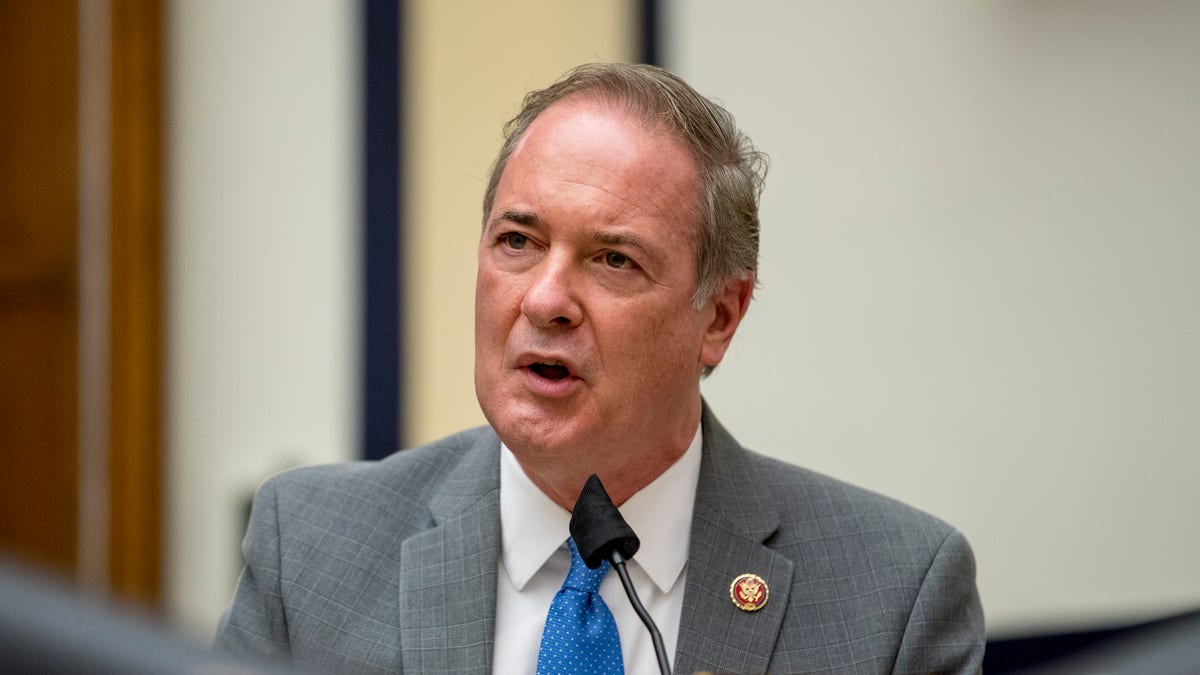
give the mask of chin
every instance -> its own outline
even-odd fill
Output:
[[[530,402],[511,399],[498,405],[483,406],[486,418],[505,444],[516,454],[559,452],[570,446],[579,435],[576,428],[578,420],[574,412],[558,411]]]

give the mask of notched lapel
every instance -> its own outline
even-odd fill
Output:
[[[788,603],[794,568],[791,561],[771,550],[755,539],[744,536],[713,523],[699,524],[704,532],[697,541],[697,532],[693,532],[675,666],[677,672],[705,671],[743,673],[760,673],[766,671],[776,644]],[[768,588],[768,601],[758,610],[750,612],[737,608],[730,596],[730,587],[735,578],[745,573],[753,573],[763,578]]]
[[[405,672],[489,672],[493,645],[499,521],[474,511],[404,541],[401,550],[401,569],[399,599],[402,653]]]
[[[446,483],[447,490],[430,505],[436,525],[403,541],[400,551],[399,618],[403,671],[414,672],[490,673],[495,629],[495,611],[500,529],[499,511],[498,443],[468,449],[459,467]]]
[[[745,452],[720,424],[705,404],[702,422],[704,444],[691,532],[685,592],[676,653],[675,671],[682,672],[706,671],[746,673],[766,672],[787,610],[795,563],[763,544],[778,529],[779,510],[763,499],[745,463]],[[750,613],[735,606],[728,591],[735,578],[748,572],[763,577],[769,590],[766,605]]]

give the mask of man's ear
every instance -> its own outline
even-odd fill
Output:
[[[735,332],[747,310],[751,299],[755,282],[754,274],[747,272],[744,277],[729,280],[715,292],[709,302],[712,309],[712,319],[706,329],[701,347],[700,359],[702,366],[715,367],[721,362]]]

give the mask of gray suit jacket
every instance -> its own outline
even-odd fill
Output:
[[[704,442],[674,671],[817,673],[822,672],[973,672],[979,669],[984,647],[983,619],[975,584],[973,554],[962,535],[943,522],[885,497],[743,450],[706,408],[702,424]],[[499,439],[484,426],[382,460],[293,470],[271,478],[258,491],[243,548],[247,563],[233,601],[218,626],[217,646],[238,653],[287,656],[305,666],[333,672],[458,673],[491,671],[500,534],[499,505]],[[769,584],[769,601],[757,612],[743,612],[730,601],[730,581],[746,571],[760,575]]]

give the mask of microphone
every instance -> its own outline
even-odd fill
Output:
[[[650,632],[660,671],[664,675],[670,675],[670,666],[661,635],[651,616],[641,603],[627,571],[625,561],[632,558],[641,545],[638,537],[626,522],[604,488],[598,476],[592,473],[585,484],[575,504],[569,526],[569,531],[584,562],[591,569],[597,568],[604,560],[608,560],[619,576],[625,592],[638,616]]]

